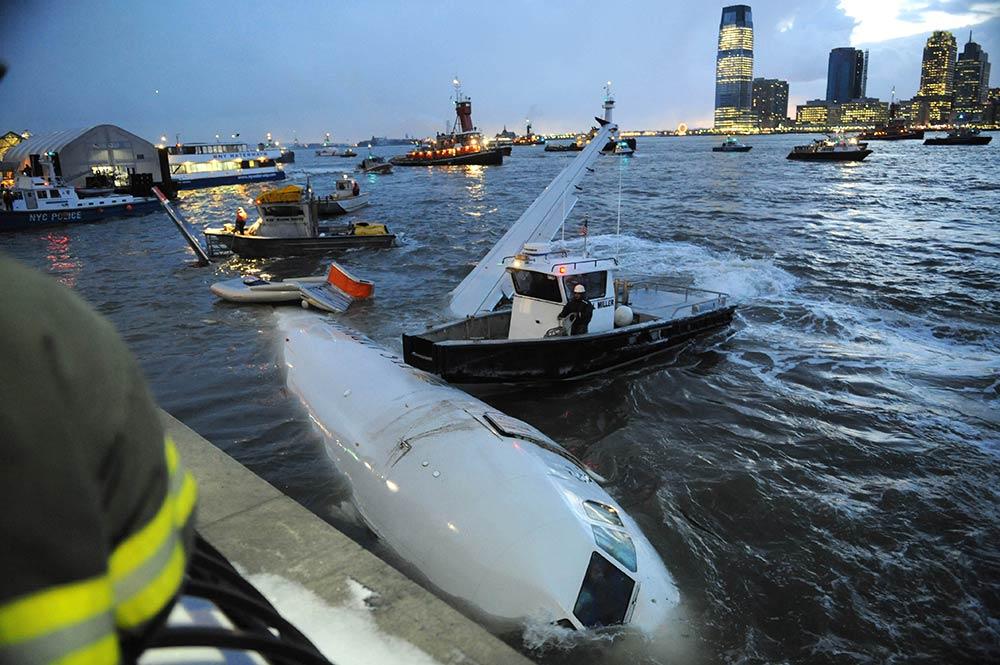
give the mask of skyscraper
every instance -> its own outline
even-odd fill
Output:
[[[959,120],[969,120],[976,116],[981,115],[987,99],[990,70],[988,55],[984,52],[979,44],[972,41],[971,31],[969,40],[958,58],[955,69],[955,79],[953,112]]]
[[[750,131],[755,125],[752,108],[753,30],[751,8],[745,4],[723,7],[718,42],[714,123],[715,128],[723,131],[740,132]]]
[[[928,124],[944,124],[949,122],[952,109],[954,74],[957,46],[953,34],[946,31],[934,31],[927,41],[923,53],[920,87],[917,97],[928,104]]]
[[[776,127],[782,120],[787,120],[788,102],[788,85],[787,81],[775,79],[756,78],[752,79],[752,110],[761,127]]]
[[[832,49],[829,56],[826,101],[841,103],[866,97],[867,71],[867,52],[848,47]]]

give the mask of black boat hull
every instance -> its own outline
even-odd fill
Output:
[[[391,164],[401,166],[445,166],[468,165],[502,165],[504,152],[501,148],[475,153],[438,158],[417,158],[404,155],[395,157],[391,160]]]
[[[407,364],[438,375],[449,382],[463,384],[510,383],[541,383],[575,379],[605,371],[645,359],[651,355],[677,347],[694,338],[730,325],[736,306],[728,306],[696,316],[671,321],[655,320],[599,334],[524,340],[469,340],[435,341],[419,335],[403,335],[403,356]]]
[[[986,145],[992,140],[992,136],[972,136],[974,137],[952,138],[929,138],[924,141],[924,145]]]
[[[788,154],[787,159],[793,160],[806,161],[840,162],[847,161],[861,161],[867,157],[872,151],[868,149],[848,152],[817,152],[813,153],[807,152],[793,152]]]
[[[733,148],[725,148],[720,146],[716,146],[712,148],[712,152],[737,152],[741,153],[750,151],[752,148],[752,146],[741,146]]]
[[[924,130],[910,130],[906,131],[893,133],[878,133],[874,132],[868,133],[862,133],[858,135],[858,140],[880,140],[885,141],[908,140],[919,140],[924,138]]]
[[[386,248],[392,246],[396,235],[339,235],[311,238],[265,238],[225,234],[211,235],[212,242],[217,242],[233,253],[243,258],[260,258],[298,256],[328,253],[343,249],[363,247],[368,248]]]

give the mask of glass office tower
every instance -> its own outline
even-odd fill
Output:
[[[718,42],[714,125],[716,129],[735,133],[752,131],[756,125],[752,107],[753,31],[751,8],[745,4],[723,7]]]

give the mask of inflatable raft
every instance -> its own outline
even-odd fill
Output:
[[[374,292],[373,282],[355,277],[335,262],[331,262],[330,268],[326,276],[310,276],[271,281],[258,276],[248,275],[216,283],[209,287],[213,294],[227,301],[239,303],[260,303],[271,304],[285,302],[298,302],[304,307],[313,307],[325,311],[340,313],[346,311],[355,300],[371,297]]]

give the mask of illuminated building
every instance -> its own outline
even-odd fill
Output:
[[[846,127],[872,127],[886,123],[889,118],[889,103],[870,98],[861,98],[839,104],[838,125]]]
[[[867,52],[852,48],[847,47],[832,49],[829,55],[826,100],[832,103],[840,103],[855,99],[866,98],[868,56]]]
[[[824,100],[811,100],[802,105],[796,106],[796,123],[800,125],[804,125],[827,126],[831,124],[830,105]]]
[[[903,120],[906,125],[913,125],[922,126],[928,124],[929,109],[927,101],[918,97],[908,100],[900,100],[897,104],[897,117]]]
[[[962,52],[959,56],[955,67],[953,111],[957,120],[961,121],[974,119],[982,115],[987,98],[990,70],[988,55],[984,52],[979,44],[972,41],[971,31],[970,37]]]
[[[1000,88],[989,88],[987,95],[987,100],[983,116],[983,121],[987,123],[996,124],[1000,124]]]
[[[788,102],[788,82],[776,79],[754,78],[752,82],[752,109],[755,117],[761,127],[771,128],[779,126],[782,122],[787,120]]]
[[[718,41],[714,122],[714,129],[729,132],[748,132],[754,129],[755,125],[752,109],[753,29],[751,9],[748,5],[731,5],[723,8]]]
[[[928,39],[923,52],[920,87],[917,97],[926,102],[928,107],[927,123],[932,124],[944,124],[950,122],[954,89],[954,73],[957,48],[955,39],[951,32],[944,31],[935,31]]]

